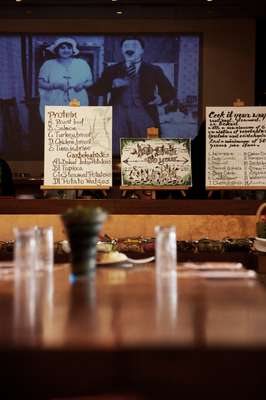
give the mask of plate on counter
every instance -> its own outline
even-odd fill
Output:
[[[266,252],[266,239],[264,238],[256,237],[254,241],[254,244],[253,245],[255,249],[261,252]]]
[[[142,259],[134,259],[127,257],[127,255],[123,253],[116,251],[110,251],[112,252],[101,253],[101,255],[97,254],[97,265],[117,265],[126,264],[127,266],[137,264],[143,264],[148,263],[154,261],[154,257],[150,257]]]
[[[114,251],[110,252],[102,252],[97,253],[97,265],[110,265],[119,264],[123,263],[127,261],[127,256],[123,253],[121,253],[117,251]]]

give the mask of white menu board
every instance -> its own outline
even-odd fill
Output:
[[[188,187],[192,185],[191,166],[191,143],[189,139],[121,139],[121,180],[123,186],[147,186],[152,187],[173,186],[182,186]]]
[[[110,187],[112,184],[112,107],[102,106],[79,107],[61,106],[45,106],[45,141],[44,164],[44,188],[73,188]]]
[[[233,188],[246,189],[260,189],[265,187],[266,183],[266,107],[206,107],[206,189],[220,188],[227,189]]]

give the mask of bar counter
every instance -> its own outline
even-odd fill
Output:
[[[154,229],[156,225],[176,225],[178,240],[197,240],[205,238],[220,240],[226,237],[239,238],[254,237],[256,233],[256,211],[262,202],[254,200],[137,200],[130,199],[84,200],[36,200],[8,198],[1,198],[0,203],[1,225],[1,241],[13,240],[13,226],[27,227],[35,225],[44,226],[54,226],[54,236],[56,241],[64,240],[65,237],[60,219],[60,215],[68,209],[78,206],[100,206],[107,210],[109,216],[104,227],[104,233],[113,238],[135,237],[139,236],[148,237],[154,235]]]
[[[153,263],[130,268],[98,267],[95,278],[70,283],[69,277],[70,270],[68,264],[55,265],[54,272],[51,276],[41,275],[35,279],[16,283],[13,278],[0,279],[0,340],[1,398],[28,398],[49,399],[64,396],[97,395],[109,393],[135,394],[142,399],[176,398],[194,392],[210,398],[222,394],[239,398],[255,398],[259,386],[266,383],[266,293],[264,285],[257,279],[213,279],[184,277],[179,271],[177,279],[156,279]]]
[[[118,215],[125,214],[140,214],[147,215],[151,214],[158,215],[221,215],[255,215],[258,208],[263,202],[258,200],[189,200],[184,198],[183,200],[147,200],[125,199],[89,200],[81,200],[51,199],[47,200],[39,199],[28,199],[6,198],[2,197],[0,200],[0,214],[59,214],[63,212],[68,208],[79,205],[84,206],[100,206],[106,208],[109,213]]]

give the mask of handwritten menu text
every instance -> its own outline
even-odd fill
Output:
[[[236,186],[254,188],[262,187],[266,185],[266,107],[206,107],[206,187],[222,186],[225,187],[232,187]]]
[[[131,186],[182,186],[191,186],[191,148],[189,139],[121,139],[121,167],[122,185]]]
[[[45,106],[45,151],[44,186],[67,186],[71,187],[94,186],[112,186],[112,107],[89,107]]]

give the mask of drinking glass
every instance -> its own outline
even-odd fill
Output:
[[[53,270],[54,258],[54,248],[53,233],[53,229],[50,225],[49,227],[36,227],[36,242],[37,246],[36,251],[36,270],[50,272]]]
[[[156,272],[160,274],[176,274],[177,254],[176,235],[176,231],[175,226],[156,226],[155,229],[156,236],[155,253],[155,262]]]
[[[15,272],[17,276],[24,275],[30,275],[35,272],[36,260],[36,237],[35,228],[19,228],[15,227],[13,232],[14,232],[15,239],[14,254]]]

